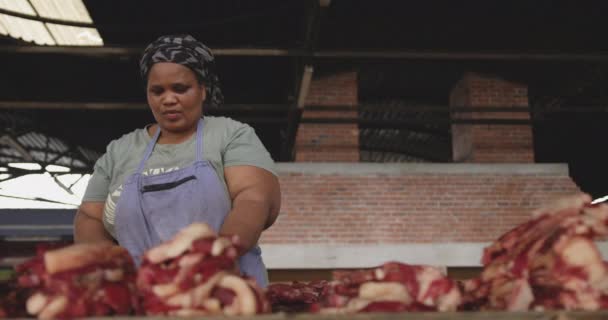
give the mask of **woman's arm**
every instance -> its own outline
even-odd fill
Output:
[[[100,202],[84,201],[77,211],[74,221],[74,240],[76,243],[93,242],[113,242],[113,239],[110,234],[106,231],[102,221],[104,206],[105,202]]]
[[[235,234],[239,236],[242,244],[247,251],[255,246],[263,230],[271,226],[275,221],[279,213],[281,197],[279,183],[277,177],[266,170],[253,166],[231,166],[224,169],[226,181],[232,202],[232,209],[224,221],[220,234]]]

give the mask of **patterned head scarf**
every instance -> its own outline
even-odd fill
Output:
[[[171,35],[160,37],[149,45],[144,51],[140,63],[140,72],[144,82],[147,82],[148,74],[153,64],[160,62],[170,62],[183,65],[191,69],[195,74],[200,82],[204,84],[206,89],[206,98],[204,104],[206,106],[219,107],[223,102],[224,98],[220,88],[219,79],[215,71],[215,66],[214,57],[209,48],[189,35]]]

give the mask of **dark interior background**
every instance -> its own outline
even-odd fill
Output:
[[[360,104],[375,106],[389,105],[402,110],[421,105],[445,106],[447,116],[449,91],[466,71],[486,72],[528,84],[533,118],[534,145],[537,162],[564,162],[569,164],[572,177],[583,189],[597,196],[608,193],[606,185],[608,156],[604,150],[607,127],[608,43],[605,36],[608,22],[604,15],[608,6],[602,1],[448,1],[332,0],[327,7],[321,7],[318,1],[293,0],[141,1],[107,0],[102,1],[84,0],[85,4],[107,47],[126,49],[124,54],[59,50],[16,50],[32,44],[0,36],[0,101],[127,103],[139,103],[143,108],[134,110],[49,109],[5,107],[0,112],[11,117],[26,118],[29,122],[15,130],[36,130],[103,153],[109,141],[153,120],[145,105],[145,98],[137,64],[141,50],[159,35],[188,32],[212,48],[270,48],[287,50],[288,54],[279,56],[218,55],[217,64],[227,105],[251,105],[249,109],[230,109],[207,110],[208,114],[229,116],[251,124],[276,160],[289,161],[281,150],[289,144],[290,116],[298,90],[297,84],[303,64],[313,64],[315,76],[353,70],[358,71]],[[397,161],[450,161],[449,125],[434,125],[431,117],[425,126],[434,128],[434,134],[395,138],[386,137],[384,152],[403,155]],[[457,56],[463,53],[504,53],[504,58],[485,58],[481,55]],[[429,114],[411,111],[400,116],[427,119]],[[370,139],[378,139],[371,134],[361,137],[364,151]],[[421,53],[417,56],[391,56],[386,53]],[[417,128],[403,126],[403,132],[417,132]],[[5,120],[4,127],[15,126],[15,120]],[[432,53],[446,53],[439,58]]]

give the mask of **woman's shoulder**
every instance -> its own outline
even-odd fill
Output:
[[[210,132],[214,135],[217,134],[225,136],[230,136],[239,131],[250,127],[249,125],[233,119],[231,118],[225,117],[205,116],[204,121],[206,129],[205,130],[206,132]]]
[[[151,138],[147,135],[147,131],[143,128],[139,128],[124,134],[120,137],[113,140],[108,144],[107,149],[107,153],[119,153],[126,152],[141,145],[145,146],[147,142]]]
[[[247,126],[247,124],[241,122],[234,119],[228,117],[218,116],[206,116],[204,117],[205,125],[215,127],[225,127],[229,128],[236,127]]]

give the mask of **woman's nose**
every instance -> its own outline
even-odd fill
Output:
[[[171,105],[176,103],[177,101],[177,99],[173,93],[168,92],[168,93],[165,94],[162,99],[162,103],[165,105]]]

